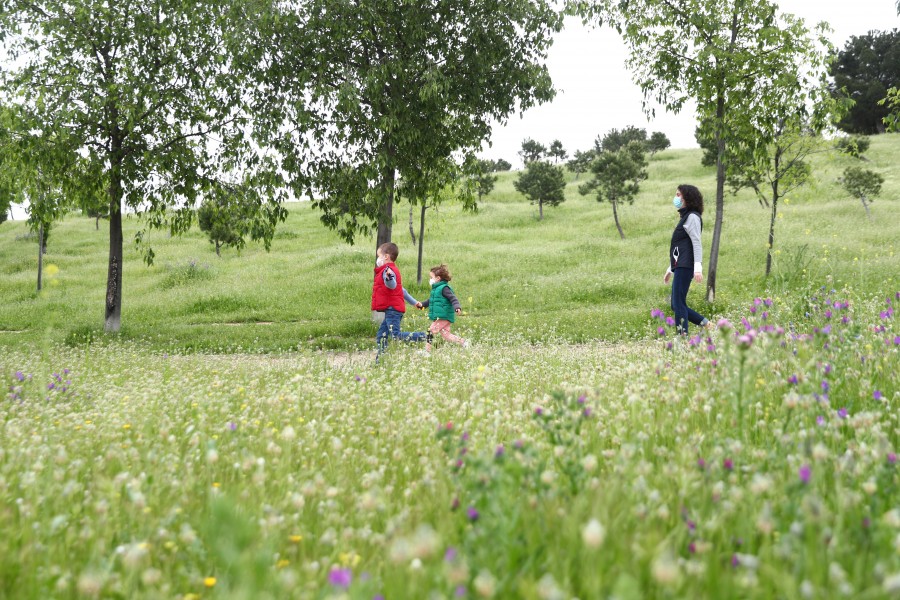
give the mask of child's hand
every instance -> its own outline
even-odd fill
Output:
[[[457,315],[461,314],[461,310],[462,309],[458,308],[454,310]]]
[[[668,284],[672,276],[672,272],[671,271],[667,271],[664,275],[664,280],[663,278],[664,284]]]
[[[421,310],[423,309],[423,305],[422,302],[416,302],[415,306],[416,308]]]

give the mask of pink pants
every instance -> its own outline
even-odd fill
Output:
[[[444,319],[436,319],[429,328],[429,333],[434,334],[440,333],[444,340],[462,345],[466,344],[465,341],[466,340],[450,332],[451,322]],[[426,347],[427,350],[431,350],[431,344],[427,342]]]

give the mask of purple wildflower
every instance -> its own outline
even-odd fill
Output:
[[[717,325],[718,329],[726,331],[731,331],[732,327],[731,323],[725,318],[718,319]]]
[[[816,417],[816,422],[818,426],[823,426],[825,423],[826,422],[824,417],[822,415],[820,415]]]
[[[461,598],[466,596],[467,594],[467,590],[465,586],[463,585],[458,585],[456,588],[454,593],[456,597],[460,597]]]
[[[478,511],[475,507],[471,506],[467,508],[466,513],[468,519],[473,522],[477,521],[479,519],[480,515]]]
[[[592,411],[590,407],[586,407],[583,411],[582,416],[585,418],[590,418],[592,414]]]
[[[823,392],[823,393],[827,394],[829,392],[830,386],[830,385],[827,380],[823,380],[821,383],[821,388]]]
[[[536,407],[534,412],[536,416],[541,416],[543,415],[543,411],[542,407]]]
[[[893,465],[897,463],[898,458],[896,453],[890,452],[892,453],[888,453],[887,458],[888,463]]]
[[[501,444],[499,445],[498,445],[495,451],[495,458],[499,458],[503,457],[505,453],[505,449],[503,445]]]
[[[451,510],[455,511],[459,508],[460,502],[459,498],[458,497],[454,497],[451,503]]]
[[[691,541],[688,547],[688,549],[689,553],[693,554],[696,553],[696,546],[695,542]]]
[[[733,460],[730,458],[726,458],[723,462],[723,466],[726,470],[730,471],[733,470],[734,466]]]
[[[879,401],[883,399],[883,393],[879,390],[874,390],[873,393],[873,399],[877,401]]]
[[[675,325],[675,321],[674,318],[670,317],[667,317],[665,321],[668,326],[670,326],[670,327]]]
[[[811,467],[807,464],[803,464],[799,469],[798,473],[800,480],[803,484],[807,484],[809,482],[811,475]]]
[[[740,561],[736,553],[732,555],[731,562],[732,567],[736,567],[740,566]]]
[[[662,319],[664,316],[664,312],[661,310],[655,308],[651,310],[651,317],[654,318],[658,318]]]
[[[796,374],[792,374],[788,379],[788,383],[795,385],[798,383],[798,377]]]
[[[582,395],[578,397],[577,402],[579,405],[583,405],[584,404],[586,400],[586,396],[584,395]]]
[[[706,464],[705,460],[701,457],[702,458],[698,458],[697,463],[698,468],[702,470],[705,470]]]
[[[662,336],[665,335],[666,331],[664,327],[659,327],[657,331],[658,335]]]
[[[235,431],[237,428],[237,424],[234,422],[229,422],[228,425],[228,429],[231,431]]]
[[[458,553],[455,547],[449,546],[445,552],[444,559],[447,562],[453,562],[457,557]]]
[[[25,377],[23,373],[20,371],[16,371],[15,376],[16,379],[20,382],[24,381]]]
[[[848,411],[844,406],[837,411],[838,418],[844,419],[848,417]]]
[[[336,587],[344,588],[345,589],[349,587],[352,581],[352,573],[351,569],[343,569],[335,568],[330,571],[328,577],[328,583]]]

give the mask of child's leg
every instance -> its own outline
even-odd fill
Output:
[[[465,341],[461,337],[457,336],[450,331],[451,324],[450,321],[442,319],[437,319],[432,325],[430,330],[434,333],[439,332],[446,341],[464,345]]]

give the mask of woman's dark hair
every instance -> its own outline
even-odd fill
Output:
[[[703,198],[701,193],[697,187],[687,184],[682,184],[677,187],[678,191],[680,191],[682,195],[683,203],[684,208],[698,213],[702,215],[704,209],[703,206]]]

